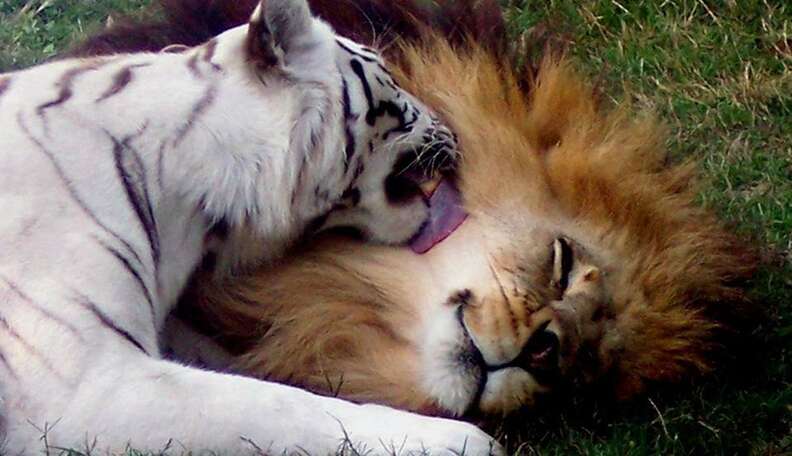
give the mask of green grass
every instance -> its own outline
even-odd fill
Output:
[[[106,22],[111,13],[116,16],[123,14],[132,15],[141,14],[141,8],[150,3],[150,0],[0,0],[0,71],[7,71],[32,65],[53,56],[72,42],[101,28]]]
[[[792,4],[782,1],[727,0],[723,1],[683,0],[648,1],[586,0],[515,1],[506,9],[515,35],[542,26],[563,34],[571,44],[571,51],[580,64],[616,100],[625,97],[635,104],[655,108],[669,125],[672,135],[669,145],[678,157],[694,157],[700,160],[705,181],[701,193],[702,203],[712,208],[761,245],[768,264],[757,277],[752,297],[766,309],[768,320],[741,344],[748,355],[739,357],[704,382],[668,391],[658,391],[623,407],[588,400],[521,418],[521,433],[509,435],[508,445],[522,454],[566,455],[571,454],[626,455],[662,454],[765,455],[792,454],[792,210]],[[0,70],[22,67],[52,56],[73,40],[101,27],[110,12],[137,12],[149,0],[0,0]]]
[[[758,275],[752,297],[767,310],[767,321],[744,341],[748,353],[700,384],[652,395],[613,412],[604,404],[575,404],[558,415],[540,419],[521,440],[531,444],[523,449],[526,454],[765,454],[792,454],[792,4],[782,1],[714,1],[688,0],[642,1],[592,0],[582,1],[554,0],[515,2],[507,9],[514,34],[546,28],[563,34],[580,66],[601,84],[606,94],[657,110],[670,128],[669,148],[679,157],[694,157],[700,161],[705,179],[700,200],[736,225],[737,229],[759,241],[769,264]],[[571,418],[575,411],[588,416]]]

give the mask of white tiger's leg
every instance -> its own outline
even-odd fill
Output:
[[[454,421],[419,416],[378,406],[358,405],[332,398],[318,396],[292,387],[236,376],[200,370],[157,359],[129,350],[122,354],[117,351],[97,361],[70,393],[69,400],[61,410],[51,410],[29,398],[37,416],[22,417],[10,411],[11,437],[5,449],[11,454],[30,453],[42,449],[41,432],[47,426],[46,442],[51,447],[85,450],[86,441],[99,453],[121,453],[127,448],[156,451],[168,446],[181,446],[189,450],[210,450],[225,454],[288,454],[302,452],[317,456],[336,453],[347,442],[354,444],[356,451],[371,451],[375,454],[421,454],[425,448],[431,454],[449,454],[463,451],[470,456],[499,452],[498,448],[491,449],[491,439],[472,425]]]
[[[192,366],[205,368],[217,371],[227,371],[233,362],[233,356],[209,337],[200,333],[181,319],[171,314],[167,319],[160,336],[161,348],[166,357],[180,363]]]

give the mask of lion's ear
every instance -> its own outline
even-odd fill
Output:
[[[306,0],[261,0],[250,18],[247,42],[248,58],[264,69],[279,65],[282,59],[288,60],[291,53],[299,52],[298,43],[311,32],[313,18]]]

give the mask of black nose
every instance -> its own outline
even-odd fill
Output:
[[[553,372],[558,369],[559,363],[558,355],[559,353],[559,340],[555,333],[547,330],[545,326],[534,333],[514,363],[532,373],[546,373]]]

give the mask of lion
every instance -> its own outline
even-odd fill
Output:
[[[584,77],[572,61],[550,45],[539,59],[525,53],[526,41],[511,38],[496,0],[435,1],[431,6],[409,0],[357,0],[353,2],[311,0],[311,8],[342,33],[361,42],[399,40],[389,50],[399,64],[395,76],[399,84],[432,107],[455,130],[464,158],[435,190],[466,215],[418,253],[408,248],[366,245],[343,234],[324,235],[280,262],[227,282],[213,281],[210,270],[196,277],[180,311],[234,355],[218,367],[360,402],[373,402],[428,414],[463,418],[478,415],[499,417],[533,406],[540,398],[592,385],[624,401],[659,383],[679,383],[712,371],[722,347],[721,340],[753,306],[744,289],[758,262],[755,251],[698,201],[696,161],[672,161],[663,124],[651,111],[603,104],[598,88]],[[169,23],[160,26],[118,27],[76,49],[81,54],[160,48],[175,44],[193,45],[244,18],[251,1],[167,0]]]
[[[543,396],[597,383],[620,399],[629,399],[655,383],[676,383],[710,371],[721,334],[732,316],[748,303],[742,285],[757,264],[752,251],[711,212],[696,203],[696,163],[670,161],[664,129],[655,115],[628,107],[605,108],[593,87],[563,55],[548,53],[531,77],[504,63],[502,55],[470,40],[463,47],[434,32],[427,32],[420,41],[402,48],[400,82],[440,113],[458,135],[464,157],[458,169],[440,185],[459,189],[467,218],[451,235],[422,255],[405,248],[369,246],[343,236],[328,236],[296,253],[291,259],[233,282],[205,286],[190,305],[202,309],[216,334],[235,355],[230,367],[235,371],[361,402],[373,402],[423,413],[460,417],[475,415],[503,416],[534,405]]]

